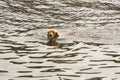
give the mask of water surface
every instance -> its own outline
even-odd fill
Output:
[[[120,0],[1,0],[0,3],[0,63],[0,79],[3,80],[120,80],[120,41],[120,27],[119,29],[120,21]],[[52,46],[47,46],[46,44],[47,40],[46,35],[48,30],[53,28],[58,30],[61,34],[61,35],[58,41],[63,46],[56,49]]]

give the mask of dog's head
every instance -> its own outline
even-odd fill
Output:
[[[56,30],[52,29],[48,31],[47,38],[50,39],[54,39],[59,37],[60,35]]]

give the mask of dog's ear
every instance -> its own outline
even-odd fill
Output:
[[[60,36],[58,32],[56,32],[55,35],[55,37],[59,37]]]

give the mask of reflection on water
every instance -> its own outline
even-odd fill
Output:
[[[120,21],[120,1],[118,0],[104,0],[106,1],[100,0],[62,0],[1,0],[0,3],[0,79],[3,80],[120,80],[120,64],[119,66],[120,60],[120,27],[119,29]],[[62,34],[58,41],[61,45],[60,48],[55,49],[53,46],[47,46],[46,44],[47,40],[46,35],[47,31],[52,28],[56,29]]]

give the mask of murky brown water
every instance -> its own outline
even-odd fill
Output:
[[[120,0],[0,0],[0,80],[120,80],[120,22]],[[61,34],[61,37],[59,38],[59,42],[64,45],[60,48],[56,49],[52,46],[44,45],[47,41],[46,35],[48,30],[52,28],[56,28]]]

